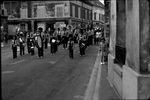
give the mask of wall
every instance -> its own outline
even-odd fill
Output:
[[[104,15],[104,9],[102,8],[93,6],[93,10],[92,13],[94,17],[94,12],[96,12],[96,21],[100,21],[99,16],[99,14]],[[95,20],[93,16],[92,20]]]
[[[70,10],[70,5],[68,1],[56,1],[58,2],[54,1],[47,1],[43,2],[37,1],[32,1],[32,17],[35,18],[33,17],[38,18],[53,18],[64,17],[68,17],[70,16],[70,12],[69,8]],[[60,13],[64,12],[63,13],[63,14]]]
[[[115,51],[116,37],[116,17],[117,19],[116,12],[116,0],[112,0],[114,1],[111,1],[111,5],[110,18],[111,22],[110,23],[110,46],[109,50],[111,54],[111,55],[115,57]]]
[[[140,8],[140,15],[139,13],[140,17],[140,71],[141,73],[145,73],[149,72],[150,74],[150,70],[148,70],[148,63],[150,63],[150,6],[149,8],[150,4],[150,1],[146,0],[139,0],[140,4],[139,2],[140,6],[139,4]]]
[[[139,44],[140,41],[139,36],[139,1],[137,0],[126,0],[126,17],[127,15],[126,22],[126,49],[127,53],[126,56],[126,65],[130,67],[134,70],[138,72],[139,72],[139,61],[140,63],[139,56],[139,47],[140,49]]]

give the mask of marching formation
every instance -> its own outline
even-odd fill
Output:
[[[68,28],[64,27],[62,29],[58,28],[57,29],[53,31],[49,28],[47,31],[43,31],[43,28],[40,27],[36,32],[28,32],[24,33],[20,31],[14,37],[12,41],[12,51],[14,60],[16,57],[17,59],[17,51],[20,51],[20,56],[25,55],[25,47],[27,47],[28,54],[35,55],[35,48],[39,49],[38,50],[38,56],[39,58],[43,58],[44,56],[44,52],[49,46],[50,48],[50,52],[53,56],[58,50],[58,47],[62,45],[63,49],[67,49],[69,52],[69,56],[72,60],[74,57],[74,45],[77,44],[79,48],[80,55],[83,56],[85,55],[86,48],[91,45],[100,45],[100,51],[102,51],[106,50],[101,47],[106,48],[107,46],[105,42],[104,33],[104,29],[102,28],[98,28],[96,29],[92,28],[88,28],[84,29],[78,28],[72,29],[70,25]],[[102,62],[104,62],[103,60]]]

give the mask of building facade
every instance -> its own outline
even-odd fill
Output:
[[[104,9],[104,5],[100,2],[97,0],[93,1],[95,0],[91,1],[93,5],[92,8],[92,15],[93,25],[96,27],[103,27],[104,23],[104,13],[105,15]]]
[[[148,0],[111,0],[110,3],[111,7],[110,8],[110,46],[109,48],[110,52],[108,58],[108,78],[111,83],[122,99],[143,99],[147,100],[150,99],[150,1]]]
[[[8,24],[7,26],[8,20],[7,19],[8,17],[7,12],[7,8],[6,10],[3,2],[1,2],[0,7],[1,7],[0,11],[0,15],[1,21],[0,26],[1,30],[0,28],[1,35],[0,33],[1,37],[1,42],[5,41],[4,40],[4,36],[7,34],[8,30]]]
[[[38,27],[42,27],[45,31],[46,30],[50,27],[52,29],[60,27],[65,27],[63,26],[71,25],[72,27],[79,26],[83,27],[87,27],[87,25],[92,23],[93,19],[93,7],[92,3],[86,1],[78,0],[65,0],[67,1],[61,0],[51,0],[49,1],[6,1],[4,2],[5,6],[9,12],[8,13],[8,27],[9,33],[15,34],[17,28],[19,28],[23,31],[29,30],[30,31],[36,31]],[[103,20],[97,17],[96,21],[99,22]]]

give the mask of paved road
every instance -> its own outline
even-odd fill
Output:
[[[27,54],[24,56],[20,56],[16,59],[13,60],[10,55],[7,57],[3,57],[1,58],[5,58],[2,62],[2,94],[3,100],[83,100],[85,91],[87,87],[92,70],[93,69],[97,54],[98,50],[97,46],[89,46],[86,52],[87,56],[81,57],[78,53],[78,49],[76,45],[75,55],[75,57],[73,60],[68,58],[68,51],[63,49],[60,47],[58,52],[54,55],[51,55],[49,49],[45,51],[44,55],[45,55],[43,59],[41,59],[37,58],[37,55],[33,56],[31,56]]]

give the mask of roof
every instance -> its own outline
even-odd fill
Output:
[[[103,4],[98,0],[87,0],[94,6],[104,8],[104,4]]]

